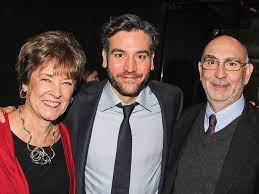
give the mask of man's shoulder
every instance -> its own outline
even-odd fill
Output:
[[[172,111],[175,113],[170,113],[168,114],[173,114],[177,116],[174,118],[178,118],[181,112],[184,98],[182,90],[178,87],[174,85],[167,83],[163,83],[158,81],[152,80],[148,85],[153,93],[156,97],[160,103],[160,105],[167,109],[164,109],[168,111]]]
[[[103,81],[94,83],[88,84],[81,84],[81,85],[75,93],[73,97],[73,102],[70,106],[69,110],[70,110],[74,109],[79,110],[77,109],[85,106],[98,100],[101,95],[101,94],[106,83],[106,81]],[[68,111],[71,112],[73,111]]]
[[[75,123],[75,121],[73,121],[69,118],[73,118],[76,117],[78,121],[78,119],[80,114],[84,116],[87,111],[85,110],[90,110],[91,107],[95,107],[98,105],[96,105],[99,101],[101,94],[106,83],[106,81],[100,81],[102,82],[98,82],[89,84],[81,84],[81,85],[76,92],[73,98],[73,102],[71,103],[67,112],[65,115],[67,121],[70,120]]]
[[[182,91],[178,86],[168,83],[158,81],[154,80],[150,81],[150,82],[148,86],[152,89],[150,90],[157,90],[163,92],[169,92],[178,93],[182,93]]]
[[[193,105],[184,109],[181,115],[180,116],[179,120],[184,120],[189,119],[191,120],[197,117],[200,112],[200,111],[204,110],[205,112],[205,103],[201,103],[199,104]]]
[[[186,113],[199,112],[200,111],[205,107],[206,103],[198,103],[200,104],[195,104],[188,107],[184,110],[184,114],[186,111]]]
[[[78,90],[76,92],[76,96],[86,95],[88,94],[102,92],[103,89],[107,81],[108,80],[104,80],[100,82],[95,81],[97,82],[86,83],[82,83]]]

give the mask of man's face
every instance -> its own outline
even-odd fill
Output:
[[[251,74],[253,70],[253,64],[247,64],[237,71],[229,71],[225,69],[224,64],[225,61],[233,60],[238,61],[244,63],[246,59],[246,54],[244,49],[242,45],[236,40],[228,36],[224,36],[217,38],[210,42],[205,49],[203,55],[203,59],[212,58],[220,62],[216,70],[207,70],[202,68],[202,62],[199,63],[199,68],[200,78],[208,100],[211,106],[215,111],[219,111],[233,103],[239,99],[243,91],[244,86],[248,83]]]
[[[108,57],[105,51],[102,52],[103,56],[103,67],[107,69],[108,77],[114,91],[121,100],[125,102],[134,100],[142,89],[143,89],[148,79],[150,71],[154,69],[153,60],[155,54],[151,54],[150,48],[151,40],[147,34],[140,30],[139,30],[129,32],[127,31],[121,31],[117,33],[109,39],[109,50]]]

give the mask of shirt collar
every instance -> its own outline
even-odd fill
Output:
[[[100,100],[98,107],[99,107],[100,111],[104,111],[112,108],[118,104],[119,103],[121,103],[121,101],[112,89],[112,87],[109,81],[108,81],[104,87]],[[149,111],[151,111],[151,107],[154,102],[152,99],[148,99],[149,96],[151,96],[152,92],[148,86],[141,91],[135,101],[136,102],[138,102],[141,106]]]
[[[153,103],[152,92],[151,90],[148,86],[142,90],[138,96],[136,100],[136,102],[138,102],[142,107],[151,112],[151,107]]]
[[[239,116],[241,115],[244,108],[245,102],[243,94],[242,94],[240,98],[235,102],[222,110],[216,113],[213,111],[208,102],[207,103],[206,107],[206,111],[204,123],[205,130],[207,130],[209,123],[209,117],[211,114],[215,114],[217,119],[217,123],[215,129],[216,132],[220,130],[230,123]]]

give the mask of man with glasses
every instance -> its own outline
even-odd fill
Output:
[[[167,194],[171,193],[178,194],[200,193],[205,194],[221,194],[225,193],[236,194],[246,194],[259,193],[259,114],[257,110],[245,102],[243,94],[243,88],[248,82],[254,67],[249,61],[246,47],[238,40],[230,36],[222,35],[209,42],[205,48],[201,59],[198,66],[201,81],[207,97],[207,103],[192,107],[185,111],[176,124],[172,141],[173,143],[170,158],[170,171],[167,177],[165,189],[163,193]]]

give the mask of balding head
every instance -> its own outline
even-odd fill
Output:
[[[232,104],[238,100],[242,94],[244,86],[248,83],[250,77],[253,70],[253,65],[248,62],[248,56],[246,47],[242,43],[236,39],[230,36],[222,35],[211,40],[204,49],[202,58],[199,64],[199,68],[200,78],[204,89],[207,96],[207,99],[212,109],[217,112],[223,109]]]
[[[217,52],[221,51],[230,57],[231,52],[235,57],[238,56],[238,58],[242,60],[244,63],[248,63],[249,62],[247,50],[246,46],[243,44],[238,40],[231,36],[227,35],[223,35],[219,36],[210,41],[206,46],[203,51],[202,59],[204,59],[205,58],[207,53],[210,53],[216,50]]]

